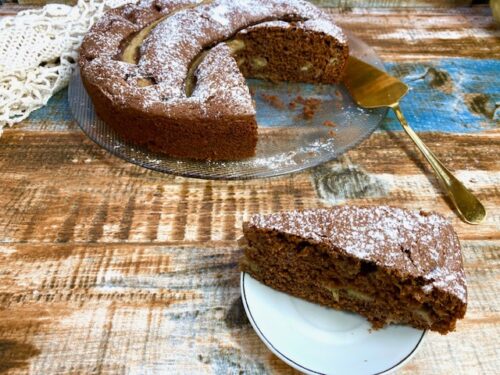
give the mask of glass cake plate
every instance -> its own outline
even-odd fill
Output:
[[[366,110],[359,107],[353,102],[343,84],[334,85],[290,83],[274,83],[251,79],[247,80],[256,105],[259,138],[255,157],[239,161],[200,161],[172,158],[129,143],[122,139],[96,115],[93,105],[83,86],[79,73],[77,70],[69,83],[69,104],[76,121],[90,139],[116,156],[146,168],[175,175],[208,179],[246,179],[270,177],[299,171],[333,160],[354,147],[371,135],[386,115],[388,109]],[[382,62],[371,48],[352,34],[347,32],[351,54],[382,69]],[[305,117],[305,107],[314,109]]]

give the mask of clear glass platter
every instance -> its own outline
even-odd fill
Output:
[[[317,85],[293,83],[273,83],[251,79],[247,81],[256,105],[259,138],[255,157],[239,161],[199,161],[173,158],[138,147],[123,140],[109,127],[97,117],[92,103],[84,88],[78,70],[72,77],[69,87],[69,104],[76,121],[90,139],[116,156],[143,167],[170,174],[207,179],[248,179],[270,177],[300,171],[335,159],[370,136],[387,114],[387,109],[366,110],[359,107],[354,103],[343,85]],[[382,62],[371,48],[359,39],[348,33],[351,54],[382,69]],[[305,108],[317,107],[306,118]]]

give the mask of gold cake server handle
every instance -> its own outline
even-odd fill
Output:
[[[487,214],[485,208],[475,195],[470,191],[444,166],[413,130],[409,125],[404,117],[399,105],[399,101],[408,91],[408,86],[399,80],[376,68],[350,55],[346,73],[343,80],[346,87],[357,104],[365,108],[373,108],[388,107],[393,110],[405,131],[431,165],[440,184],[457,210],[460,217],[469,224],[478,224],[482,222]]]

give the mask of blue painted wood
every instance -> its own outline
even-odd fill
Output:
[[[401,106],[406,117],[413,128],[417,131],[432,131],[461,133],[482,131],[499,127],[500,110],[495,106],[500,105],[500,60],[483,60],[459,58],[454,58],[435,61],[410,63],[392,62],[387,62],[386,67],[389,72],[402,80],[410,86],[411,90],[402,101]],[[28,122],[35,125],[48,120],[54,124],[58,124],[57,131],[62,123],[68,123],[73,119],[67,100],[67,90],[64,90],[54,96],[45,107],[35,112],[29,117]],[[381,129],[401,130],[400,125],[391,113],[384,121]]]
[[[500,60],[483,60],[456,58],[435,61],[412,63],[398,63],[390,62],[385,65],[389,72],[409,85],[411,89],[401,102],[401,107],[410,125],[417,131],[462,132],[470,132],[481,131],[494,128],[499,126],[500,85]],[[401,130],[401,127],[392,112],[383,123],[383,129]]]
[[[34,112],[29,116],[28,120],[33,123],[45,122],[49,119],[54,122],[68,122],[73,120],[73,116],[70,110],[68,102],[68,89],[64,89],[54,95],[49,101],[47,105]]]

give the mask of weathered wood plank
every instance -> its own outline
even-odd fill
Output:
[[[3,242],[69,242],[159,242],[235,240],[239,236],[242,220],[252,213],[337,204],[347,201],[368,204],[392,204],[415,208],[436,209],[452,219],[462,238],[499,238],[500,170],[498,156],[490,151],[500,148],[500,137],[498,131],[467,136],[435,134],[422,134],[422,138],[436,153],[485,203],[490,212],[486,222],[477,228],[464,224],[452,213],[427,165],[403,133],[378,133],[337,162],[328,163],[310,172],[272,179],[241,182],[207,181],[175,177],[143,169],[116,158],[92,143],[80,132],[28,132],[8,130],[0,140],[0,179],[4,182],[0,187],[0,207],[4,207],[0,220],[0,231],[3,235]]]
[[[293,373],[286,365],[271,354],[253,331],[245,317],[239,294],[239,272],[236,266],[241,253],[236,245],[197,248],[188,245],[172,247],[149,245],[83,245],[47,244],[41,245],[18,244],[1,246],[0,264],[4,270],[0,276],[0,347],[8,349],[0,351],[0,371],[7,370],[13,374],[29,371],[34,374],[65,373],[216,373]],[[498,364],[495,339],[499,334],[497,295],[500,291],[498,281],[500,267],[497,242],[464,241],[464,258],[469,287],[469,307],[465,319],[459,323],[457,332],[444,336],[430,333],[418,355],[400,373],[465,374],[478,373],[493,374]]]
[[[432,0],[309,0],[312,2],[322,7],[334,7],[347,8],[358,7],[362,8],[381,7],[446,7],[467,6],[471,4],[473,0],[444,0],[440,1]]]
[[[467,226],[452,213],[426,163],[403,133],[394,131],[397,123],[390,119],[384,124],[385,128],[340,159],[307,172],[279,178],[241,182],[205,181],[181,178],[145,170],[114,157],[89,141],[72,121],[62,92],[50,105],[0,137],[0,353],[0,373],[155,373],[296,373],[266,350],[247,322],[239,298],[237,261],[241,253],[235,240],[241,235],[241,222],[252,213],[346,203],[387,204],[436,210],[451,218],[464,246],[464,259],[469,285],[469,310],[455,333],[445,336],[430,334],[422,349],[401,373],[442,374],[494,373],[500,366],[496,341],[499,334],[500,164],[496,150],[500,149],[500,132],[494,106],[498,101],[498,32],[487,8],[424,10],[331,10],[340,23],[352,29],[371,44],[388,63],[388,69],[415,87],[402,106],[416,130],[448,131],[453,133],[421,133],[425,142],[485,202],[490,215],[481,226]],[[481,57],[489,60],[441,59],[447,57]],[[426,113],[432,107],[435,119]]]
[[[413,61],[437,59],[448,57],[489,58],[500,58],[500,44],[497,40],[500,36],[500,31],[491,14],[491,10],[486,7],[473,7],[471,8],[441,9],[368,9],[356,8],[346,11],[338,9],[330,9],[329,11],[339,25],[353,32],[374,48],[384,60],[393,61]]]
[[[3,16],[12,16],[23,10],[37,8],[37,6],[29,5],[23,5],[8,3],[6,4],[0,5],[0,18]]]
[[[459,58],[434,60],[426,62],[398,63],[386,63],[387,70],[392,74],[408,84],[410,91],[402,100],[401,106],[409,123],[418,131],[463,132],[471,132],[497,128],[500,124],[500,80],[499,76],[500,68],[500,59],[483,60]],[[384,124],[385,128],[401,130],[401,127],[393,115]]]
[[[57,4],[74,5],[79,1],[77,0],[17,0],[18,3],[22,5],[31,6],[42,6],[48,4],[52,4],[56,3]]]
[[[471,4],[473,0],[443,0],[439,1],[433,0],[311,0],[311,2],[323,7],[445,7],[466,6]],[[74,4],[77,0],[18,0],[18,3],[28,5],[33,5],[52,3]],[[7,0],[3,2],[9,3],[14,2],[11,0]]]

